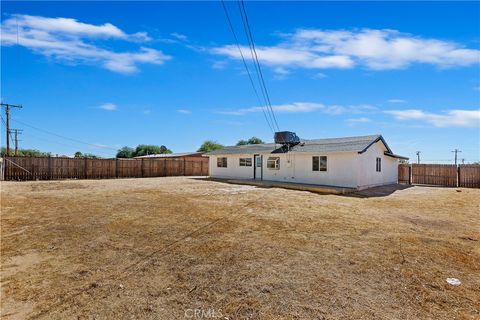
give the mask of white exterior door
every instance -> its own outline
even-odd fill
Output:
[[[254,176],[255,180],[263,180],[263,159],[262,155],[254,155]]]

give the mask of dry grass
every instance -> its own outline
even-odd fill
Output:
[[[419,319],[475,319],[480,317],[480,190],[416,187],[399,190],[386,196],[364,197],[347,197],[278,189],[265,189],[180,177],[168,178],[81,181],[2,183],[1,224],[2,318],[157,319],[194,318],[191,309],[200,309],[222,319]],[[461,286],[451,286],[445,281],[449,276],[462,280]],[[368,195],[385,195],[381,189]]]

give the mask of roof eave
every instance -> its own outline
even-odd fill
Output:
[[[357,153],[361,154],[365,152],[373,145],[379,141],[383,141],[382,142],[387,149],[388,152],[393,154],[390,148],[382,136],[383,135],[379,135],[377,138],[370,143],[362,150]]]
[[[390,152],[386,152],[385,150],[384,155],[395,158],[405,160],[409,160],[409,158],[404,156],[397,155]]]

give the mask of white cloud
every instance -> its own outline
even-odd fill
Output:
[[[480,51],[476,49],[468,49],[457,43],[435,39],[427,39],[393,30],[384,29],[380,30],[364,29],[352,31],[338,30],[299,29],[293,33],[282,35],[283,40],[276,45],[270,46],[263,46],[259,45],[257,51],[260,62],[271,67],[318,69],[335,68],[345,69],[357,66],[362,66],[368,69],[378,70],[397,69],[405,68],[416,63],[428,64],[443,68],[474,65],[480,63]],[[231,44],[211,49],[214,54],[223,55],[233,59],[242,59],[236,47]],[[248,52],[249,47],[242,47],[242,51]]]
[[[212,68],[218,70],[223,70],[225,67],[227,63],[227,61],[215,61],[214,63],[213,61]]]
[[[365,117],[361,117],[359,118],[351,118],[346,120],[347,122],[352,123],[366,123],[372,121],[369,118]]]
[[[312,76],[313,79],[321,79],[329,77],[326,74],[319,72]]]
[[[143,32],[128,34],[110,23],[99,25],[86,24],[70,18],[52,18],[24,15],[14,15],[1,23],[2,34],[1,45],[6,46],[20,45],[28,48],[38,54],[72,64],[78,63],[99,64],[104,68],[114,72],[123,73],[132,73],[137,72],[139,63],[161,64],[172,58],[158,50],[142,47],[136,52],[119,52],[103,48],[93,42],[105,39],[112,39],[137,42],[145,42],[150,40],[147,34]]]
[[[174,32],[173,33],[169,34],[173,37],[181,41],[188,41],[188,37],[185,35],[180,33]]]
[[[109,111],[116,111],[118,109],[116,105],[112,103],[105,103],[101,105],[97,108],[104,110]]]
[[[354,114],[367,113],[374,112],[377,108],[373,106],[367,105],[353,105],[349,106],[331,105],[325,105],[321,103],[299,102],[296,102],[288,104],[272,105],[272,109],[276,112],[283,113],[305,113],[317,111],[320,111],[324,113],[334,115],[338,115],[348,113]],[[231,115],[244,115],[250,113],[258,112],[262,112],[262,109],[265,110],[265,107],[258,107],[243,108],[235,110],[227,111],[221,111],[217,112],[218,114]]]
[[[177,112],[182,114],[189,115],[193,113],[189,110],[183,109],[178,109]]]
[[[385,111],[385,113],[392,115],[398,120],[405,121],[409,120],[424,121],[436,127],[480,127],[480,110],[450,110],[442,114],[431,113],[416,109],[412,109],[408,110],[395,110]]]
[[[401,99],[390,99],[386,102],[393,103],[405,103],[408,101]]]

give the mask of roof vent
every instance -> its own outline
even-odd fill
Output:
[[[274,140],[276,144],[280,144],[290,146],[288,147],[296,145],[300,143],[300,139],[296,134],[296,133],[288,131],[283,131],[281,132],[275,132],[274,136]]]

